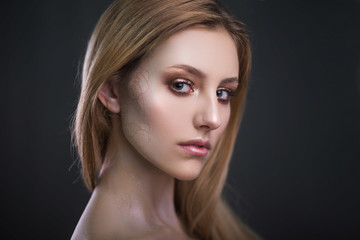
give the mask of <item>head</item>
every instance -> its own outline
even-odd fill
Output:
[[[112,130],[105,156],[105,162],[102,169],[109,167],[115,161],[133,158],[133,164],[139,161],[141,165],[145,164],[147,172],[153,167],[158,171],[179,180],[192,180],[198,176],[207,160],[211,155],[230,118],[230,105],[232,95],[236,94],[238,83],[238,59],[236,47],[232,38],[223,28],[209,29],[197,26],[175,33],[154,49],[150,56],[146,57],[126,79],[111,79],[104,84],[98,95],[100,101],[111,113],[111,120]],[[114,158],[115,151],[119,157]]]
[[[243,108],[250,65],[250,52],[248,40],[244,26],[232,17],[216,3],[210,0],[186,1],[182,0],[162,1],[149,1],[123,0],[114,2],[104,13],[98,23],[89,42],[82,73],[82,88],[75,120],[75,137],[80,157],[82,161],[84,181],[91,190],[96,186],[96,176],[100,170],[107,141],[111,131],[110,111],[105,107],[98,97],[100,90],[107,81],[114,79],[121,81],[127,81],[145,59],[149,57],[159,45],[175,34],[190,28],[201,28],[215,31],[220,29],[229,34],[235,45],[239,64],[237,94],[231,100],[230,106],[231,110],[227,126],[219,142],[213,150],[209,162],[222,152],[228,153],[225,161],[231,154],[239,122]]]

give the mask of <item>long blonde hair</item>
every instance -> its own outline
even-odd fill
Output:
[[[228,168],[243,110],[247,88],[251,62],[250,46],[247,33],[244,25],[233,17],[214,0],[115,0],[102,15],[94,30],[89,42],[83,66],[81,93],[73,125],[73,135],[82,165],[83,178],[90,191],[95,188],[98,174],[102,164],[105,148],[111,129],[109,113],[97,98],[99,90],[106,81],[111,78],[125,79],[138,65],[156,47],[175,33],[192,27],[199,26],[210,28],[223,27],[233,39],[237,47],[239,62],[239,92],[231,101],[231,114],[228,126],[198,178],[192,181],[176,181],[175,194],[175,205],[178,213],[189,235],[203,239],[255,239],[256,235],[237,219],[222,198],[222,192],[226,179]]]

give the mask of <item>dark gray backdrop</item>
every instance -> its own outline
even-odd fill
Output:
[[[300,1],[249,0],[234,1],[222,1],[234,14],[248,25],[253,47],[253,68],[246,109],[229,175],[230,188],[226,189],[237,212],[250,226],[266,239],[354,239],[360,236],[359,186],[360,134],[360,89],[359,50],[360,3],[354,0]],[[71,153],[69,123],[71,115],[75,109],[79,86],[76,82],[78,66],[84,54],[87,41],[96,22],[110,2],[97,0],[61,1],[1,1],[0,44],[1,154],[1,235],[10,234],[7,239],[69,239],[90,195],[79,178],[79,170],[76,164],[71,168],[76,155]]]

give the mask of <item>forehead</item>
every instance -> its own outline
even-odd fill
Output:
[[[169,67],[174,65],[185,64],[200,70],[206,74],[219,78],[234,77],[238,76],[239,67],[237,49],[234,41],[226,30],[221,28],[211,29],[197,27],[181,31],[175,34],[158,46],[146,61],[152,68]]]

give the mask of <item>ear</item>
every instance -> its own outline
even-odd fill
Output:
[[[116,81],[112,79],[111,79],[107,81],[106,81],[101,88],[98,94],[98,98],[101,102],[110,112],[115,113],[119,113],[120,111],[120,107],[118,90],[116,85]]]

